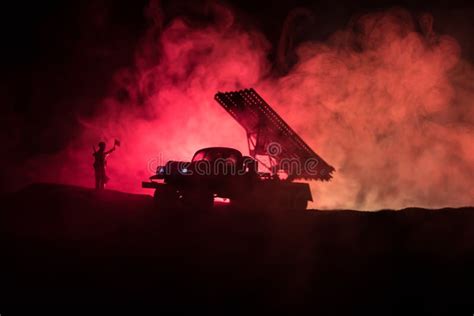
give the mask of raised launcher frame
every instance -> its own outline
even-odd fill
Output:
[[[249,150],[249,154],[267,168],[273,174],[281,170],[288,174],[288,180],[300,179],[329,181],[332,177],[332,173],[335,169],[314,152],[290,126],[276,113],[254,89],[244,89],[244,90],[225,92],[219,92],[215,95],[215,99],[246,131]],[[256,157],[259,156],[266,156],[269,163],[266,163]]]

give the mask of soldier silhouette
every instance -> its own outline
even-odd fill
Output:
[[[101,141],[98,145],[100,149],[96,151],[95,147],[93,145],[94,154],[93,152],[94,162],[93,166],[95,171],[95,187],[97,190],[101,190],[105,188],[105,184],[107,183],[109,179],[106,174],[107,156],[115,150],[118,143],[118,141],[116,140],[112,149],[105,151],[106,143]]]

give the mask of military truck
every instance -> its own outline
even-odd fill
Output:
[[[305,210],[308,202],[313,200],[309,184],[304,182],[294,182],[298,180],[314,180],[329,181],[335,169],[314,152],[263,99],[254,89],[245,89],[240,91],[218,92],[214,98],[245,130],[247,137],[249,156],[243,156],[241,152],[233,148],[221,147],[204,148],[197,151],[190,161],[169,161],[163,166],[158,167],[155,175],[151,176],[150,181],[142,182],[142,187],[155,189],[154,197],[157,207],[164,209],[172,209],[184,207],[207,209],[212,208],[215,197],[227,199],[234,208],[287,209]]]

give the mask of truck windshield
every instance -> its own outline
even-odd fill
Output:
[[[205,161],[214,162],[217,160],[223,160],[227,162],[228,163],[232,163],[236,164],[238,161],[240,157],[237,152],[236,152],[229,150],[204,150],[196,153],[192,160],[192,162],[200,161],[204,160]]]

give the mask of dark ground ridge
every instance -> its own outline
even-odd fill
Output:
[[[223,305],[244,310],[250,306],[292,313],[306,311],[322,314],[397,314],[409,312],[420,314],[454,314],[458,311],[473,314],[474,254],[474,209],[470,207],[433,210],[410,208],[396,211],[362,212],[348,210],[295,212],[287,211],[274,212],[254,210],[236,212],[223,206],[216,207],[211,211],[182,210],[176,212],[156,211],[149,196],[110,191],[98,193],[91,189],[51,184],[35,184],[13,194],[4,195],[1,200],[4,206],[0,212],[0,244],[2,248],[1,291],[0,305],[11,304],[102,303],[120,304],[129,303],[144,303],[162,306],[195,305],[210,307]]]

